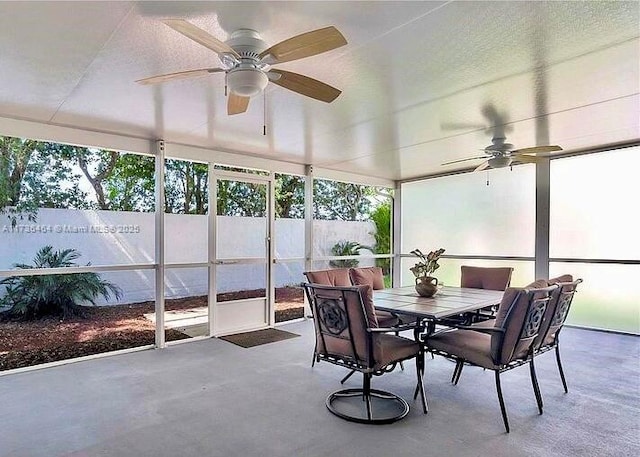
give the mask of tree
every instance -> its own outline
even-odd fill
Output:
[[[262,184],[250,183],[225,179],[218,180],[217,193],[217,215],[253,217],[266,217],[266,186]]]
[[[304,218],[304,177],[284,174],[276,174],[275,179],[275,197],[276,217],[283,218]]]
[[[155,161],[153,157],[136,154],[127,154],[121,153],[113,171],[104,181],[105,192],[109,203],[109,209],[123,211],[134,211],[151,212],[155,210]]]
[[[190,161],[167,159],[165,162],[165,212],[169,213],[184,214],[206,214],[208,210],[208,165]]]
[[[376,207],[376,201],[382,200],[386,200],[391,196],[388,189],[350,183],[336,181],[322,180],[314,180],[314,219],[357,221],[358,220],[367,220],[372,207]]]
[[[57,144],[17,138],[0,136],[0,213],[6,213],[11,221],[12,225],[16,225],[17,220],[25,217],[32,221],[36,219],[37,209],[42,207],[51,208],[71,207],[84,208],[88,207],[86,200],[86,193],[81,190],[78,185],[79,175],[73,171],[70,162],[58,153],[59,149]]]

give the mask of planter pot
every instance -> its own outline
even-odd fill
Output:
[[[416,278],[416,282],[415,289],[417,293],[421,296],[426,297],[431,297],[437,292],[438,288],[437,289],[438,280],[433,277],[428,276]]]

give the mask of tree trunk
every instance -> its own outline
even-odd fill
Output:
[[[90,174],[86,160],[82,152],[78,154],[78,164],[83,173],[94,189],[99,209],[104,210],[110,209],[108,203],[105,198],[103,184],[104,180],[113,173],[115,167],[120,154],[116,151],[109,151],[109,161],[106,166],[101,172],[97,173],[95,177]]]

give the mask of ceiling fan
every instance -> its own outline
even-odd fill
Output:
[[[489,120],[492,126],[486,130],[493,131],[492,144],[484,148],[485,155],[457,160],[443,163],[442,166],[473,160],[486,159],[482,163],[475,168],[474,171],[481,171],[486,169],[502,168],[522,163],[536,163],[541,159],[535,154],[543,154],[563,150],[560,146],[554,145],[540,146],[518,149],[512,144],[506,142],[506,138],[505,131],[507,127],[506,117],[497,111],[493,105],[489,104],[483,107],[482,112],[485,117]]]
[[[174,30],[217,53],[221,63],[221,67],[190,70],[150,77],[135,81],[141,84],[153,84],[222,72],[226,73],[226,85],[229,89],[227,104],[227,114],[232,115],[242,113],[248,109],[250,98],[262,92],[270,81],[280,86],[305,96],[329,103],[336,99],[341,94],[340,90],[312,78],[296,73],[271,68],[272,65],[300,59],[329,51],[347,44],[346,38],[334,27],[330,26],[298,35],[269,47],[255,30],[241,29],[234,31],[226,42],[220,41],[205,31],[182,19],[168,19],[163,22]]]
[[[442,166],[466,161],[482,159],[487,159],[473,170],[480,171],[489,168],[493,169],[498,168],[502,168],[523,163],[536,163],[540,159],[534,155],[563,150],[560,146],[553,145],[545,146],[541,146],[519,149],[515,149],[514,145],[505,142],[506,137],[492,137],[492,144],[488,146],[484,149],[485,155],[457,160],[443,163]]]

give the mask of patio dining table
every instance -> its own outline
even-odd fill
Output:
[[[397,315],[416,318],[416,327],[415,332],[416,340],[423,332],[430,333],[435,329],[436,323],[441,320],[467,313],[475,312],[483,308],[500,304],[504,291],[444,286],[434,296],[429,298],[418,295],[413,286],[374,290],[374,304],[376,309],[390,312]]]

